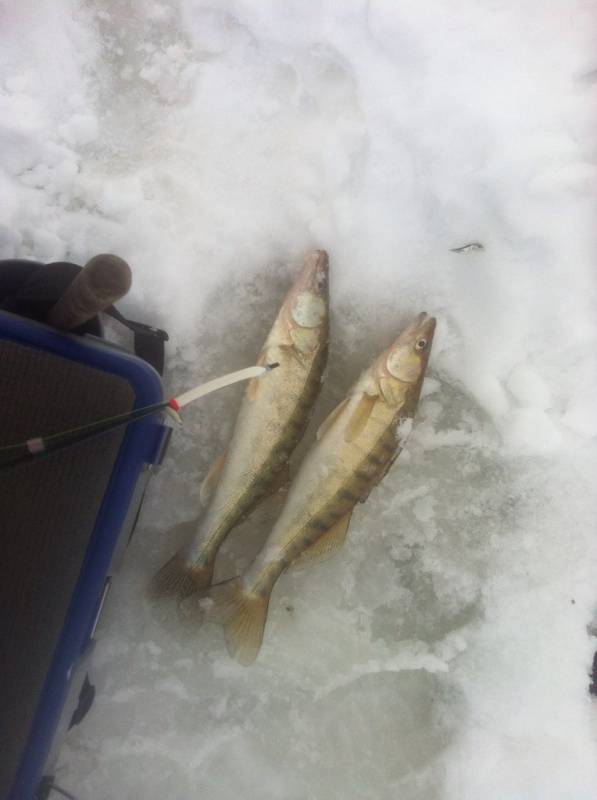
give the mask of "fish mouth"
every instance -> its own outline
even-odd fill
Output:
[[[309,290],[316,294],[323,295],[327,293],[328,281],[329,259],[327,252],[323,250],[318,249],[308,252],[303,261],[303,267],[295,283],[294,290],[298,292]]]
[[[407,328],[404,333],[413,334],[426,339],[430,345],[435,331],[436,323],[436,318],[424,311],[419,313],[413,321]]]
[[[415,346],[417,342],[421,342],[422,348],[417,347],[423,357],[425,353],[428,354],[431,348],[436,325],[436,318],[431,316],[426,312],[420,312],[401,332],[395,342],[391,345],[390,350],[398,346]]]

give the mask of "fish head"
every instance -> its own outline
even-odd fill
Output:
[[[396,339],[377,361],[376,378],[381,396],[392,406],[411,406],[415,409],[429,359],[436,323],[435,319],[423,311]]]
[[[293,345],[299,353],[305,355],[314,351],[323,340],[327,340],[327,331],[329,319],[328,266],[328,254],[322,250],[314,250],[307,254],[301,271],[286,299],[284,306],[284,314],[288,332]]]
[[[430,316],[425,312],[421,312],[407,328],[402,331],[386,352],[382,368],[387,372],[387,376],[408,384],[415,384],[422,380],[426,370],[432,345],[436,322],[435,318]]]

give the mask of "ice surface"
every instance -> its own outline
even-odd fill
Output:
[[[166,384],[174,392],[253,361],[301,255],[310,246],[330,252],[333,325],[329,371],[308,437],[368,362],[414,314],[424,309],[438,317],[428,382],[408,447],[379,489],[356,511],[344,551],[328,562],[286,574],[276,587],[261,658],[248,670],[229,660],[218,628],[197,628],[168,607],[153,609],[143,597],[149,577],[182,540],[199,508],[199,480],[227,442],[240,394],[231,388],[189,410],[151,493],[107,607],[95,654],[96,702],[90,715],[69,736],[57,766],[59,782],[83,800],[237,800],[394,800],[591,800],[596,796],[595,709],[586,690],[595,639],[586,632],[595,611],[597,579],[595,305],[595,0],[513,3],[393,3],[388,0],[170,2],[27,0],[0,6],[0,255],[83,261],[96,252],[115,251],[130,261],[136,281],[123,312],[167,328],[172,335]],[[229,539],[218,568],[222,577],[241,569],[262,542],[277,510],[273,501]],[[481,242],[484,250],[450,252],[470,242]]]

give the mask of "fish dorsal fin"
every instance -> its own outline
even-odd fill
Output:
[[[364,428],[378,399],[378,395],[373,396],[364,391],[358,402],[353,409],[344,434],[344,438],[346,442],[351,442],[358,437]]]
[[[352,513],[351,511],[335,523],[317,539],[318,540],[306,548],[293,562],[293,566],[301,566],[307,563],[311,563],[324,560],[334,554],[344,543],[347,533]]]
[[[200,502],[205,507],[208,505],[214,492],[227,458],[228,451],[226,448],[212,464],[200,487]]]
[[[387,404],[392,407],[397,407],[403,403],[405,398],[405,388],[401,382],[395,379],[381,377],[379,380],[379,385],[382,397]]]
[[[317,440],[320,440],[327,432],[338,418],[349,402],[349,398],[346,398],[331,411],[322,423],[319,428],[316,435]]]

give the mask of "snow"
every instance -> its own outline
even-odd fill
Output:
[[[262,654],[249,670],[230,661],[217,627],[197,628],[168,607],[154,608],[143,597],[150,576],[183,540],[198,509],[200,478],[226,445],[241,390],[225,390],[186,412],[163,469],[153,480],[142,520],[110,596],[94,656],[97,703],[61,749],[56,780],[83,800],[227,798],[274,800],[394,800],[588,800],[597,796],[595,706],[588,694],[597,582],[596,495],[597,458],[594,197],[597,162],[594,140],[596,2],[589,0],[514,3],[365,0],[176,2],[25,0],[0,7],[0,255],[84,261],[97,252],[117,252],[134,268],[134,288],[120,307],[128,315],[169,329],[167,386],[174,392],[253,361],[303,252],[321,246],[331,253],[332,342],[328,373],[309,436],[366,365],[413,315],[424,309],[438,318],[429,374],[409,444],[383,484],[356,510],[343,553],[326,563],[287,573],[276,586]],[[246,564],[276,517],[276,507],[260,509],[226,545],[220,569],[224,576]],[[484,249],[451,252],[475,241]]]

